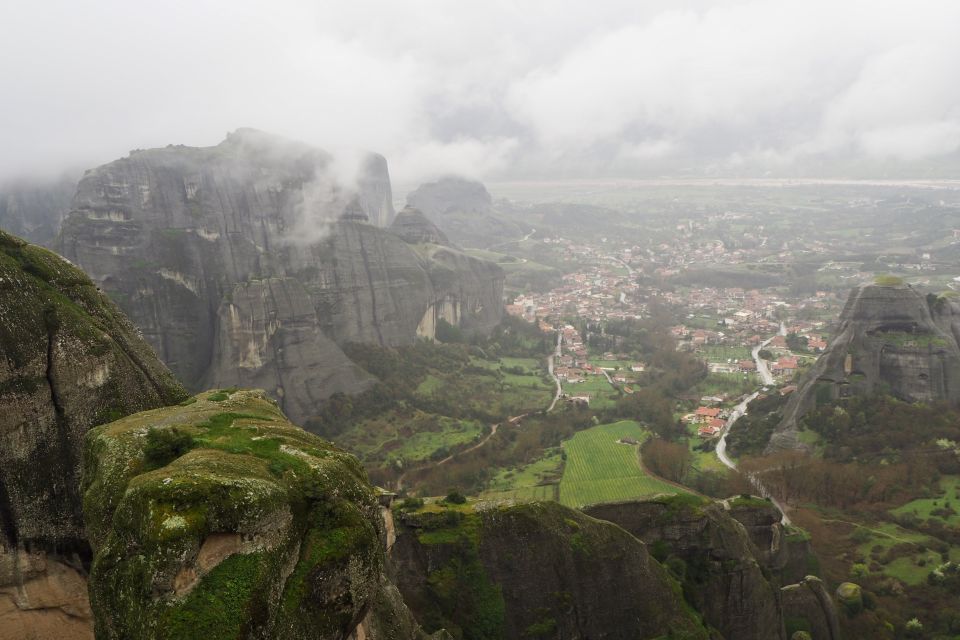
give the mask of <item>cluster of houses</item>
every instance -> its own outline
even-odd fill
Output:
[[[695,412],[684,417],[684,421],[689,424],[694,424],[698,426],[698,435],[703,438],[712,438],[720,435],[726,426],[729,415],[727,411],[719,407],[703,406],[699,406]]]
[[[645,364],[641,362],[633,362],[627,371],[615,366],[608,366],[589,362],[587,349],[577,329],[569,324],[560,329],[562,336],[562,353],[556,358],[554,372],[558,379],[567,385],[572,385],[585,382],[589,376],[605,376],[611,383],[625,385],[633,382],[636,374],[641,373],[645,370]],[[615,361],[627,359],[627,354],[611,353],[603,354],[603,361]],[[590,394],[569,396],[569,400],[589,403]],[[626,393],[632,393],[633,389],[628,386],[622,387]]]

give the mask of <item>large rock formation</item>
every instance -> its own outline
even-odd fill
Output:
[[[445,234],[419,210],[408,205],[397,215],[391,226],[391,230],[406,241],[413,244],[424,243],[442,245],[451,245]]]
[[[407,196],[408,205],[421,211],[431,220],[453,241],[459,245],[469,247],[485,247],[506,241],[515,240],[525,235],[525,228],[496,211],[489,193],[482,183],[457,177],[447,177],[435,182],[423,184]]]
[[[60,234],[63,254],[84,268],[117,301],[172,370],[193,390],[234,385],[264,388],[280,401],[285,412],[298,422],[310,416],[316,401],[338,391],[356,392],[371,384],[371,377],[347,360],[337,343],[356,341],[395,345],[412,342],[419,335],[432,336],[432,318],[449,316],[466,331],[486,331],[500,320],[503,273],[498,267],[445,248],[441,253],[432,245],[414,245],[369,223],[370,218],[386,223],[392,215],[385,160],[376,156],[365,163],[356,194],[344,189],[331,177],[331,158],[320,150],[250,130],[240,130],[213,148],[170,147],[143,151],[88,172],[80,182],[72,211]]]
[[[808,631],[812,640],[840,640],[841,636],[836,608],[823,582],[815,576],[807,576],[801,582],[783,587],[780,592],[785,617],[791,621],[793,625]]]
[[[187,395],[116,306],[79,270],[54,254],[0,231],[0,535],[0,638],[22,637],[55,638],[82,635],[86,627],[83,564],[88,559],[79,494],[82,440],[88,429],[121,416],[183,400]],[[19,633],[28,628],[33,635]]]
[[[784,417],[771,439],[768,451],[799,447],[798,430],[800,418],[817,405],[856,395],[885,392],[907,401],[943,401],[953,405],[960,404],[960,308],[948,299],[932,297],[928,299],[909,286],[900,284],[882,285],[861,286],[852,291],[840,316],[840,324],[828,348],[818,359],[784,409]]]
[[[140,413],[89,431],[85,447],[84,514],[95,554],[89,583],[98,639],[201,638],[338,639],[364,637],[373,640],[418,640],[425,637],[382,572],[386,537],[377,497],[356,459],[288,422],[275,403],[258,391],[206,392],[179,406]]]
[[[707,639],[707,631],[684,603],[679,586],[649,554],[644,544],[617,526],[593,519],[556,503],[539,503],[475,511],[469,507],[401,514],[402,525],[389,559],[395,581],[408,605],[427,628],[445,626],[467,638],[598,638],[631,640],[661,637]]]
[[[684,565],[684,593],[709,624],[718,629],[725,638],[772,640],[784,638],[784,626],[779,604],[778,587],[767,579],[745,528],[725,512],[723,505],[690,496],[665,496],[648,500],[591,506],[585,510],[591,516],[617,524],[644,542],[664,558],[677,557]]]

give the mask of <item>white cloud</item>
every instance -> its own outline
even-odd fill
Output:
[[[455,171],[478,177],[512,174],[628,173],[653,167],[776,166],[785,169],[811,158],[926,160],[956,153],[960,103],[960,40],[953,35],[960,22],[960,3],[947,0],[891,1],[694,0],[666,2],[540,0],[450,4],[444,0],[317,2],[310,0],[204,0],[147,4],[110,0],[79,3],[62,0],[39,0],[4,8],[5,37],[0,43],[0,176],[106,162],[134,148],[176,143],[214,145],[229,130],[248,125],[304,140],[350,159],[366,148],[387,155],[394,175],[408,182]]]

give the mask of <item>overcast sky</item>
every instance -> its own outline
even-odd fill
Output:
[[[383,152],[396,181],[409,183],[451,172],[480,178],[681,175],[808,175],[844,173],[935,171],[960,164],[960,2],[911,0],[691,1],[434,0],[313,2],[293,0],[78,1],[5,1],[0,18],[0,178],[54,172],[70,166],[91,167],[127,154],[128,150],[177,143],[204,146],[218,143],[226,132],[246,125],[298,138],[347,158],[359,148]]]

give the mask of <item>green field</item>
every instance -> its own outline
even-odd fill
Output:
[[[727,395],[732,399],[756,390],[760,383],[758,374],[754,373],[710,373],[696,387],[696,392],[702,395]]]
[[[627,436],[642,443],[650,434],[635,421],[620,421],[612,424],[601,425],[579,432],[562,445],[567,457],[560,485],[560,502],[568,506],[577,507],[592,504],[626,500],[663,493],[679,493],[678,488],[646,474],[640,466],[638,446],[621,444],[616,441]]]
[[[706,451],[695,450],[697,446],[704,442],[698,435],[698,429],[700,425],[691,423],[686,425],[686,429],[689,437],[687,441],[689,449],[693,458],[695,468],[699,471],[710,471],[724,473],[728,471],[727,467],[720,462],[714,451],[704,452]]]
[[[932,519],[938,520],[952,527],[960,527],[960,476],[946,476],[940,479],[940,495],[936,497],[917,499],[891,510],[892,515],[900,516],[911,514],[924,521]],[[931,513],[940,509],[953,510],[954,514],[946,513],[935,514]]]
[[[545,456],[531,463],[514,468],[502,468],[496,471],[488,485],[488,490],[481,495],[482,499],[499,500],[511,500],[515,502],[524,502],[548,500],[552,501],[557,500],[558,482],[563,464],[560,447],[546,450]]]
[[[909,585],[917,585],[925,582],[928,574],[943,561],[940,554],[933,550],[933,539],[924,534],[897,526],[890,522],[877,525],[860,527],[856,534],[862,539],[867,540],[858,547],[858,551],[868,563],[880,559],[889,550],[896,545],[907,546],[900,556],[882,565],[882,574],[899,580]],[[949,553],[951,561],[960,560],[960,548],[952,547]]]
[[[591,408],[602,409],[613,407],[619,397],[619,393],[613,388],[603,375],[588,375],[583,383],[569,384],[566,381],[562,382],[562,389],[564,393],[571,395],[588,395],[591,397],[590,404]]]
[[[720,362],[725,363],[732,359],[735,361],[751,359],[751,352],[749,348],[742,346],[712,345],[704,345],[697,350],[700,356],[710,362]]]
[[[476,420],[458,419],[414,410],[411,415],[401,415],[395,412],[390,412],[356,423],[336,437],[336,444],[352,452],[370,469],[401,460],[405,464],[418,463],[447,456],[449,450],[476,442],[486,432],[483,424]]]

